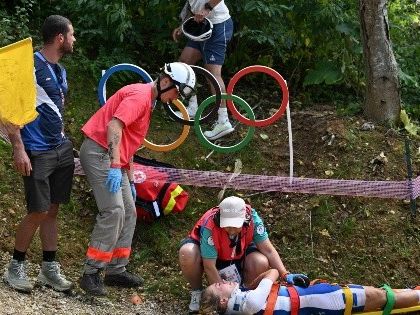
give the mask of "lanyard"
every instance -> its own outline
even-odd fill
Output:
[[[50,64],[40,52],[35,52],[35,55],[43,61],[47,66],[56,84],[58,89],[59,89],[62,100],[62,104],[64,107],[64,95],[63,88],[66,89],[67,89],[66,73],[64,69],[62,69],[59,65],[59,67],[62,72],[62,78],[63,82],[60,84],[58,80],[55,72],[52,68]]]

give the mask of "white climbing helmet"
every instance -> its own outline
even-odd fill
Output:
[[[172,63],[165,64],[164,69],[164,73],[168,75],[172,80],[177,88],[179,92],[182,97],[187,98],[194,94],[195,92],[196,76],[192,68],[188,65],[184,63],[180,62],[174,62]]]
[[[201,22],[195,22],[194,17],[190,17],[184,21],[181,27],[182,32],[183,32],[186,37],[194,41],[204,41],[210,38],[212,34],[213,25],[211,21],[210,20],[206,18]]]

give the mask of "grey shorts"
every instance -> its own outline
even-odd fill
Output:
[[[74,168],[73,145],[71,141],[67,140],[58,147],[54,149],[45,151],[26,151],[32,163],[32,171],[30,176],[23,176],[25,192],[25,197],[27,204],[28,213],[37,212],[44,212],[49,210],[51,204],[56,204],[67,203],[70,198]]]

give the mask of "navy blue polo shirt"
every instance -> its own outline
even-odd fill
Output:
[[[36,110],[39,115],[34,121],[24,126],[21,130],[21,137],[26,150],[41,151],[54,149],[63,143],[66,138],[63,131],[63,122],[64,104],[63,96],[67,94],[67,86],[65,70],[60,65],[49,63],[40,59],[37,55],[34,55],[34,59],[36,83]],[[50,69],[54,70],[55,78]]]

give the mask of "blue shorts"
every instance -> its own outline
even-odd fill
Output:
[[[188,40],[186,46],[194,48],[200,51],[203,59],[204,64],[210,64],[223,65],[225,57],[227,46],[231,39],[233,34],[233,22],[231,18],[230,18],[224,22],[216,24],[213,24],[213,28],[211,37],[205,41],[196,41]]]

